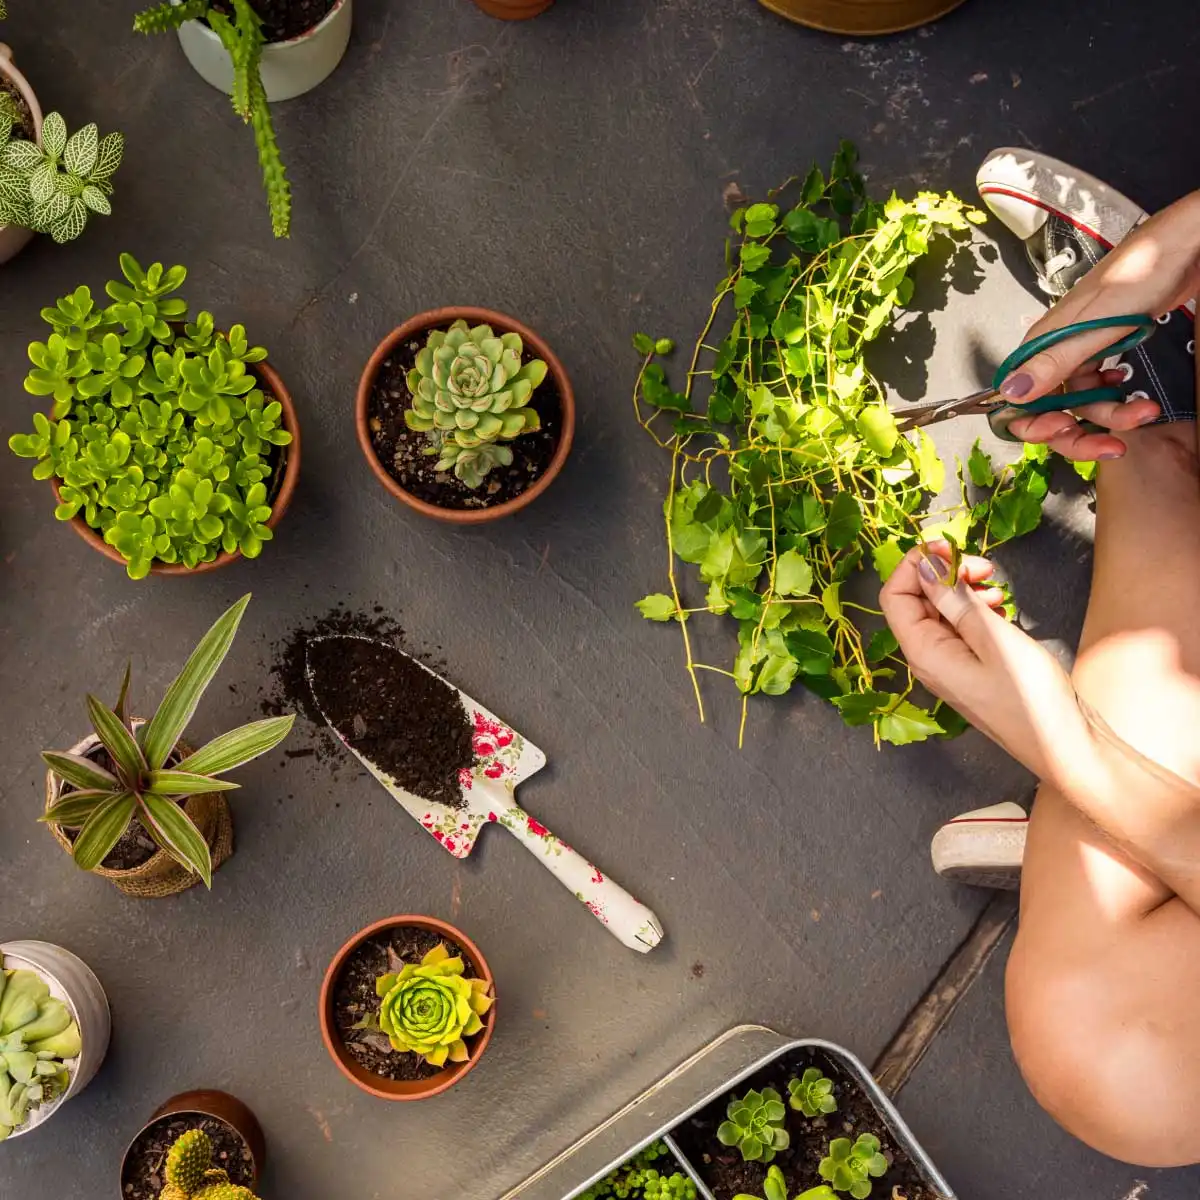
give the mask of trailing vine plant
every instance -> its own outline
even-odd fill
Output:
[[[842,142],[827,177],[818,167],[730,217],[740,245],[727,247],[727,270],[691,356],[683,392],[674,391],[659,359],[673,350],[671,340],[635,334],[634,345],[643,359],[633,394],[637,419],[672,459],[664,507],[669,591],[647,595],[636,606],[650,620],[680,624],[685,661],[703,721],[705,713],[698,671],[714,671],[731,678],[743,696],[739,741],[744,738],[748,696],[786,694],[797,682],[836,706],[846,724],[871,726],[876,742],[904,744],[962,732],[963,718],[940,702],[929,708],[913,697],[915,682],[877,608],[858,602],[856,584],[867,567],[878,579],[862,593],[869,600],[916,542],[946,537],[956,552],[983,553],[1038,526],[1050,470],[1046,447],[1027,446],[1019,462],[997,466],[979,444],[957,470],[961,499],[945,509],[926,511],[946,483],[946,468],[927,432],[901,435],[863,352],[914,294],[910,270],[937,237],[961,237],[986,218],[952,194],[919,193],[913,200],[869,200],[852,144]],[[687,621],[699,613],[727,616],[737,623],[738,648],[730,671],[696,660]],[[701,605],[685,605],[676,560],[694,566],[707,590]]]

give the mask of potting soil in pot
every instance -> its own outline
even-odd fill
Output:
[[[443,509],[460,510],[492,507],[516,499],[544,474],[555,454],[561,430],[561,400],[553,373],[548,373],[542,384],[535,389],[528,404],[541,418],[541,429],[504,443],[514,453],[512,466],[492,468],[478,488],[470,489],[451,473],[434,471],[437,457],[426,454],[428,435],[408,429],[403,416],[413,401],[406,379],[427,336],[402,343],[381,365],[375,379],[367,416],[373,449],[384,468],[409,494]],[[522,366],[538,357],[526,347],[522,357]]]
[[[365,941],[348,957],[334,990],[334,1024],[349,1054],[370,1073],[394,1081],[415,1081],[430,1078],[445,1069],[432,1066],[416,1053],[393,1051],[387,1035],[381,1032],[352,1028],[366,1016],[379,1014],[381,1002],[376,993],[376,981],[382,975],[400,971],[405,964],[419,964],[424,955],[444,942],[452,954],[461,954],[461,950],[436,933],[415,927],[396,927]],[[467,974],[473,973],[468,961]]]
[[[725,1119],[729,1101],[743,1098],[750,1089],[775,1088],[787,1106],[789,1080],[800,1077],[806,1068],[817,1066],[833,1083],[837,1109],[833,1113],[810,1118],[788,1106],[784,1125],[790,1136],[790,1147],[777,1153],[770,1165],[779,1167],[787,1183],[787,1196],[797,1195],[822,1183],[818,1168],[832,1139],[845,1137],[853,1141],[864,1132],[876,1136],[890,1165],[885,1176],[871,1180],[873,1197],[891,1200],[895,1191],[905,1200],[936,1200],[936,1196],[921,1184],[918,1172],[903,1151],[899,1149],[869,1099],[840,1070],[835,1061],[816,1051],[800,1050],[769,1065],[671,1131],[677,1143],[718,1200],[731,1200],[738,1195],[762,1196],[767,1164],[757,1161],[743,1161],[739,1149],[722,1145],[717,1138],[717,1129]]]
[[[33,141],[35,137],[34,124],[31,111],[20,90],[4,76],[0,73],[0,91],[6,94],[14,101],[17,113],[17,119],[11,135],[12,139],[22,138],[28,141]]]
[[[213,1167],[226,1171],[232,1183],[246,1187],[254,1183],[253,1159],[250,1150],[237,1132],[222,1120],[193,1113],[183,1113],[162,1118],[154,1123],[135,1141],[126,1159],[121,1181],[121,1190],[125,1200],[158,1200],[165,1182],[163,1173],[168,1151],[181,1134],[193,1129],[202,1129],[213,1143]]]
[[[262,20],[262,33],[268,43],[284,41],[297,37],[319,24],[335,6],[338,0],[252,0],[252,8]],[[213,7],[233,18],[233,7],[229,0],[214,0]]]

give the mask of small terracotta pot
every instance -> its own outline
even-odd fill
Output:
[[[550,347],[536,332],[505,314],[485,308],[452,306],[428,311],[414,316],[391,332],[378,346],[363,371],[356,396],[355,419],[359,444],[375,477],[393,496],[422,515],[453,524],[479,524],[501,519],[525,508],[546,490],[562,471],[573,442],[575,426],[575,399],[570,379],[561,361]],[[487,324],[502,332],[514,332],[520,335],[525,346],[546,362],[559,394],[561,407],[561,428],[555,453],[543,474],[517,498],[491,507],[464,510],[444,508],[425,502],[406,490],[382,465],[373,447],[369,426],[369,409],[375,379],[382,364],[401,342],[422,336],[431,330],[448,327],[459,318],[473,324]],[[536,407],[536,391],[532,403]]]
[[[555,0],[474,0],[478,7],[487,14],[505,20],[522,20],[534,17],[544,12],[552,6]]]
[[[279,448],[283,459],[283,479],[273,500],[271,516],[265,524],[273,531],[282,519],[297,486],[301,455],[301,441],[298,417],[288,389],[277,372],[266,361],[249,365],[249,370],[256,375],[265,392],[282,405],[282,427],[292,435],[292,443]],[[154,563],[149,570],[152,575],[188,576],[219,569],[243,558],[240,550],[232,553],[221,552],[215,559],[190,567],[180,564]],[[76,515],[69,523],[83,540],[106,557],[124,566],[126,561],[116,549],[105,542],[101,533],[88,525],[81,515]],[[49,481],[57,503],[61,502],[59,479],[53,475]]]
[[[36,96],[28,82],[12,61],[12,50],[5,44],[0,42],[0,75],[16,88],[29,108],[34,124],[35,139],[40,146],[43,115]],[[18,226],[0,225],[0,263],[7,261],[27,245],[34,235],[32,231]]]
[[[759,0],[769,9],[790,20],[830,33],[855,36],[875,36],[901,32],[939,19],[960,5],[964,0]]]
[[[469,1058],[465,1063],[450,1064],[436,1075],[418,1081],[393,1081],[370,1073],[349,1054],[337,1030],[334,1018],[334,994],[337,981],[348,958],[364,941],[393,928],[412,927],[430,931],[442,937],[451,946],[459,949],[467,960],[470,976],[486,980],[491,994],[495,994],[494,979],[486,961],[477,946],[459,929],[436,918],[418,915],[399,915],[376,922],[357,932],[335,955],[326,973],[321,991],[319,1013],[323,1042],[341,1072],[361,1089],[378,1098],[393,1101],[412,1101],[426,1099],[446,1091],[474,1068],[486,1050],[493,1033],[495,1008],[494,1004],[482,1018],[483,1029],[468,1042]]]
[[[130,1142],[123,1156],[118,1181],[119,1196],[124,1200],[123,1182],[128,1158],[139,1139],[162,1117],[192,1114],[213,1118],[229,1126],[239,1135],[250,1151],[254,1178],[251,1187],[258,1184],[265,1162],[265,1139],[259,1122],[248,1106],[234,1096],[219,1090],[193,1090],[176,1095],[160,1106]]]

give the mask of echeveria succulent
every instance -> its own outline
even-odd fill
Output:
[[[166,1182],[159,1200],[258,1200],[249,1189],[231,1183],[225,1170],[212,1168],[213,1148],[211,1140],[203,1130],[193,1129],[181,1134],[168,1152],[164,1173]]]
[[[442,1067],[447,1062],[464,1062],[469,1058],[464,1038],[482,1031],[482,1017],[493,1005],[485,980],[464,978],[464,960],[459,956],[451,957],[444,945],[438,945],[426,954],[419,965],[407,964],[400,972],[387,974],[377,979],[377,993],[382,1000],[378,1023],[396,1051],[419,1053],[431,1066]]]
[[[763,1196],[752,1196],[744,1193],[735,1196],[733,1200],[788,1200],[786,1181],[782,1171],[776,1166],[771,1166],[768,1170],[763,1186]],[[820,1185],[795,1196],[791,1200],[837,1200],[836,1195],[828,1185]]]
[[[831,1114],[837,1110],[837,1103],[833,1093],[833,1081],[826,1077],[819,1068],[811,1067],[805,1070],[800,1078],[792,1078],[788,1084],[790,1107],[810,1118],[823,1114]]]
[[[79,1028],[65,1003],[51,996],[49,986],[35,971],[24,969],[0,970],[0,1140],[5,1139],[28,1118],[30,1110],[59,1096],[68,1087],[70,1075],[64,1061],[78,1057],[82,1049]]]
[[[778,1092],[770,1087],[760,1090],[751,1090],[741,1099],[732,1100],[727,1109],[727,1119],[717,1129],[718,1140],[724,1145],[739,1148],[743,1160],[770,1163],[778,1151],[786,1149],[791,1142],[784,1124],[787,1110]]]
[[[871,1179],[883,1176],[888,1168],[887,1158],[880,1152],[880,1140],[872,1134],[861,1134],[853,1143],[847,1138],[837,1138],[830,1142],[828,1155],[820,1161],[818,1170],[821,1178],[829,1182],[835,1191],[846,1192],[855,1200],[866,1200],[872,1189]]]
[[[457,320],[446,330],[432,330],[406,380],[414,401],[405,416],[409,429],[430,434],[429,453],[438,455],[437,470],[452,470],[468,487],[475,488],[494,466],[512,464],[512,450],[500,444],[540,428],[540,418],[529,405],[533,391],[546,378],[547,364],[538,358],[522,365],[523,340],[513,331],[497,336],[488,324],[470,327],[465,320]]]

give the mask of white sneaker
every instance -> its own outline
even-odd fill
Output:
[[[932,839],[931,852],[934,869],[941,877],[976,886],[1012,890],[1019,887],[1029,816],[1019,804],[1008,801],[958,816],[940,828]]]

